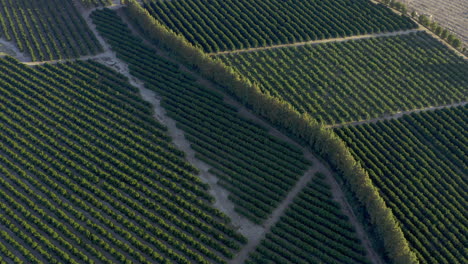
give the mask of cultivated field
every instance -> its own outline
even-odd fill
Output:
[[[32,69],[10,58],[0,59],[0,128],[0,187],[0,249],[7,262],[17,259],[26,263],[116,263],[125,262],[152,263],[172,261],[187,263],[191,261],[222,263],[236,251],[244,240],[226,222],[225,216],[208,204],[213,198],[206,193],[206,187],[194,173],[196,169],[184,161],[184,153],[174,148],[162,125],[153,120],[151,107],[139,98],[136,88],[129,85],[125,77],[95,62],[80,62],[69,64],[45,65]]]
[[[464,43],[468,43],[468,1],[464,0],[452,0],[448,1],[432,0],[404,0],[403,3],[407,3],[411,9],[415,9],[418,13],[423,14],[432,15],[435,21],[439,22],[443,27],[447,28],[459,36]]]
[[[102,49],[94,36],[87,26],[82,17],[77,11],[71,0],[0,0],[0,37],[15,43],[20,51],[28,54],[33,61],[43,61],[78,57],[93,54],[102,51]]]
[[[183,130],[199,158],[212,166],[212,173],[219,177],[221,185],[230,191],[230,199],[236,204],[238,212],[246,216],[254,222],[259,223],[266,219],[287,194],[297,180],[309,166],[300,150],[269,135],[265,129],[251,122],[239,117],[236,110],[223,103],[222,96],[196,83],[193,78],[185,74],[174,64],[157,55],[147,46],[142,44],[141,40],[132,36],[127,27],[112,10],[95,11],[92,16],[100,32],[109,42],[120,57],[129,64],[131,74],[145,82],[145,87],[154,90],[163,97],[163,105],[170,117],[177,121],[177,126]]]
[[[80,1],[85,5],[83,6],[89,7],[106,6],[110,5],[114,2],[111,0],[78,0]]]
[[[206,264],[277,263],[451,264],[467,262],[466,176],[468,172],[467,119],[468,61],[426,33],[407,16],[401,16],[368,0],[264,0],[260,1],[236,0],[125,0],[0,0],[0,197],[0,263],[202,263]]]
[[[396,112],[458,102],[466,100],[468,62],[460,57],[424,32],[419,32],[399,36],[374,38],[340,42],[235,53],[222,55],[218,58],[252,81],[258,83],[263,91],[288,102],[301,112],[308,113],[313,117],[327,124],[337,124],[373,118]]]
[[[468,257],[466,246],[468,234],[466,227],[466,208],[467,202],[466,191],[468,187],[466,176],[468,172],[467,140],[468,122],[468,106],[425,112],[408,115],[398,119],[371,124],[345,127],[335,130],[349,147],[357,159],[365,166],[372,180],[382,194],[386,202],[402,225],[402,229],[411,246],[416,253],[420,263],[464,263]]]
[[[269,263],[371,263],[365,256],[365,251],[360,244],[353,227],[349,224],[348,219],[341,211],[340,206],[332,200],[331,188],[324,180],[324,176],[319,173],[296,198],[292,204],[274,227],[245,263],[250,264],[256,263],[260,264]]]
[[[272,0],[255,1],[243,0],[239,1],[227,0],[196,1],[188,0],[163,1],[159,0],[145,0],[143,5],[157,20],[176,32],[183,35],[187,40],[209,53],[214,52],[305,41],[340,37],[370,33],[388,32],[414,28],[415,24],[407,18],[399,17],[381,5],[376,5],[364,0],[354,1],[348,0],[304,1],[294,0],[290,1]]]

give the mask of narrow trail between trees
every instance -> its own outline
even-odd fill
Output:
[[[370,38],[385,37],[404,35],[418,32],[423,30],[419,29],[392,32],[372,34],[358,35],[346,37],[326,39],[320,40],[315,40],[302,42],[298,42],[286,44],[280,44],[276,45],[253,48],[241,49],[228,51],[224,51],[213,53],[208,53],[208,55],[212,56],[241,53],[258,51],[265,50],[282,48],[287,47],[295,47],[307,45],[315,45],[334,42],[343,42],[353,40],[366,39]]]
[[[329,128],[337,128],[345,126],[354,126],[367,123],[375,123],[379,121],[395,119],[401,118],[403,116],[407,114],[416,113],[424,111],[428,111],[447,108],[462,106],[466,105],[468,102],[463,102],[444,105],[436,106],[432,106],[423,108],[404,111],[399,112],[390,114],[375,118],[365,120],[349,122],[345,123],[330,125],[326,126]]]
[[[54,64],[58,63],[71,62],[79,60],[80,61],[91,60],[99,60],[105,58],[112,58],[113,56],[112,52],[108,50],[107,51],[94,55],[83,56],[78,58],[69,59],[55,60],[47,61],[21,62],[24,64],[30,66],[35,66],[45,64]]]

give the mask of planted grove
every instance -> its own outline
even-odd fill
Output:
[[[332,192],[330,186],[324,181],[324,175],[317,173],[315,177],[301,192],[261,243],[249,257],[245,264],[282,263],[295,263],[299,264],[314,263],[370,263],[363,247],[347,217],[341,211],[340,205],[332,199]]]
[[[339,136],[346,142],[353,154],[369,172],[370,177],[401,224],[404,235],[421,263],[464,263],[468,257],[466,246],[468,237],[466,211],[468,185],[466,179],[468,164],[467,152],[468,106],[463,106],[413,114],[394,120],[335,129]]]
[[[79,0],[87,7],[94,7],[103,6],[107,6],[112,4],[112,0]]]
[[[86,55],[96,54],[102,50],[101,46],[94,35],[88,27],[82,16],[78,12],[71,0],[0,0],[0,37],[4,38],[10,41],[14,41],[20,51],[29,55],[33,61],[42,61],[74,58]]]
[[[227,217],[209,205],[213,198],[208,195],[205,184],[194,174],[198,171],[184,160],[184,154],[172,145],[164,127],[153,119],[151,107],[140,98],[135,88],[129,85],[125,77],[95,62],[80,62],[42,66],[30,68],[10,58],[0,59],[0,200],[0,251],[7,262],[26,263],[164,263],[168,262],[189,263],[225,263],[245,240],[227,224]]]
[[[154,50],[142,44],[142,40],[133,36],[127,27],[113,11],[107,9],[93,13],[92,17],[100,32],[112,46],[120,58],[128,63],[131,74],[145,82],[145,87],[153,90],[164,97],[162,102],[169,115],[177,121],[177,126],[185,131],[187,139],[192,143],[192,147],[197,153],[198,158],[214,167],[211,172],[219,178],[220,184],[230,191],[230,198],[234,203],[238,212],[259,223],[266,219],[287,194],[299,177],[303,174],[310,164],[305,160],[300,149],[269,135],[265,128],[259,126],[241,117],[234,108],[225,104],[221,95],[197,83],[193,77],[182,72],[178,66],[155,54]]]
[[[302,113],[308,113],[318,120],[327,124],[336,124],[369,119],[396,112],[465,101],[467,97],[468,78],[465,77],[468,70],[468,61],[463,59],[426,33],[420,32],[400,36],[365,39],[352,41],[282,48],[251,52],[235,53],[219,56],[221,60],[251,81],[259,84],[262,91],[289,103]]]
[[[389,32],[413,28],[417,26],[408,18],[398,16],[383,6],[374,4],[366,0],[334,0],[318,1],[308,0],[304,1],[298,0],[287,1],[275,0],[252,1],[248,0],[212,0],[208,1],[198,0],[175,0],[171,1],[157,0],[144,0],[143,5],[158,21],[177,33],[182,35],[191,43],[202,48],[207,53],[215,52],[306,41],[374,33]]]

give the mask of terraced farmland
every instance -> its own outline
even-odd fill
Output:
[[[468,257],[466,249],[468,234],[467,229],[466,206],[468,202],[466,194],[468,187],[466,179],[468,164],[467,154],[468,106],[459,107],[414,114],[395,120],[342,128],[335,130],[347,144],[356,158],[365,166],[373,182],[377,187],[401,224],[405,235],[421,263],[465,263]]]
[[[86,25],[83,18],[77,11],[71,0],[0,0],[0,38],[15,42],[21,52],[27,53],[33,61],[42,61],[81,57],[80,56],[95,54],[103,50],[102,49],[96,38]]]
[[[400,17],[381,5],[377,5],[365,0],[352,1],[348,0],[304,1],[294,0],[290,1],[272,0],[253,1],[245,0],[212,0],[208,1],[196,0],[175,0],[171,1],[151,0],[145,0],[143,6],[160,22],[177,33],[181,34],[189,41],[209,53],[214,52],[272,45],[340,37],[371,33],[388,32],[414,28],[417,26],[406,17]]]
[[[240,117],[233,108],[223,103],[221,95],[196,83],[192,76],[185,74],[175,65],[156,55],[152,49],[142,44],[141,40],[131,35],[127,27],[113,11],[107,9],[103,11],[96,11],[92,15],[99,31],[108,41],[121,59],[129,63],[130,72],[144,82],[146,87],[155,91],[163,97],[163,104],[169,115],[177,121],[178,127],[185,131],[188,139],[192,144],[192,148],[198,153],[198,158],[213,166],[212,173],[218,176],[222,185],[231,192],[230,198],[237,206],[238,212],[259,223],[266,219],[295,183],[309,165],[303,156],[301,151],[294,147],[269,135],[265,129]]]
[[[373,118],[401,111],[466,101],[468,82],[466,75],[468,71],[468,61],[463,59],[430,36],[422,32],[392,37],[372,38],[359,40],[273,49],[258,51],[227,54],[217,57],[251,81],[259,84],[262,91],[288,102],[302,113],[308,113],[313,117],[327,124],[337,124]]]
[[[225,263],[245,240],[228,225],[226,216],[209,205],[213,198],[207,194],[206,187],[195,174],[197,170],[184,160],[184,153],[174,147],[163,126],[152,119],[152,109],[138,97],[136,88],[129,85],[125,77],[95,62],[81,62],[43,66],[30,68],[10,58],[0,59],[0,189],[0,255],[3,261],[21,263],[120,263],[124,262],[151,263]]]

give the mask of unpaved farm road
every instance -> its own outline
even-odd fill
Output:
[[[348,217],[350,222],[355,229],[357,236],[361,241],[366,252],[366,255],[373,264],[382,264],[383,260],[375,251],[371,244],[370,240],[362,225],[358,220],[351,207],[346,199],[342,189],[336,180],[334,174],[327,164],[318,159],[310,150],[272,126],[267,122],[263,120],[233,98],[224,94],[224,101],[229,104],[236,107],[239,111],[240,115],[250,120],[267,128],[271,135],[294,145],[302,149],[305,157],[313,164],[298,181],[287,196],[273,212],[263,225],[265,227],[262,233],[258,235],[255,240],[249,240],[248,244],[242,249],[229,264],[241,264],[247,259],[249,254],[255,250],[262,240],[274,225],[278,222],[285,211],[294,201],[295,198],[302,190],[317,172],[323,173],[326,177],[325,181],[330,184],[332,189],[333,199],[339,203],[344,214]],[[211,82],[202,79],[201,83],[208,87],[215,87]],[[216,89],[219,92],[221,88]]]
[[[343,42],[353,40],[366,39],[370,38],[385,37],[404,35],[414,33],[421,31],[421,29],[414,29],[410,30],[392,32],[373,34],[358,35],[346,37],[326,39],[292,43],[286,44],[280,44],[276,45],[253,48],[241,49],[229,51],[223,51],[215,53],[209,53],[208,55],[214,56],[228,54],[232,54],[250,52],[288,47],[295,47],[307,45],[314,45],[335,42]]]
[[[375,122],[386,120],[397,119],[405,115],[413,113],[418,113],[418,112],[435,110],[439,109],[455,107],[462,106],[466,105],[468,102],[464,101],[466,102],[455,103],[446,105],[436,106],[431,106],[423,108],[399,112],[371,119],[364,120],[344,123],[331,125],[327,126],[329,128],[336,128],[344,126],[354,126],[367,123],[377,123]]]

